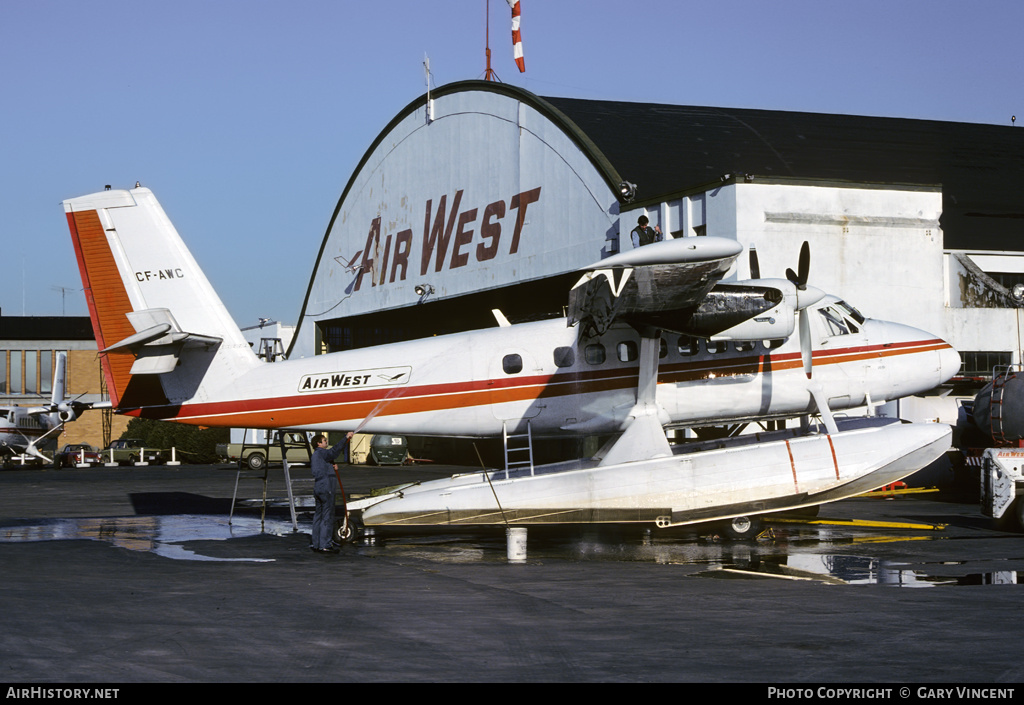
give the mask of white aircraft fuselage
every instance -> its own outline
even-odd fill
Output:
[[[366,432],[479,437],[498,435],[529,420],[534,435],[599,434],[620,431],[636,400],[638,334],[627,325],[616,326],[595,339],[579,339],[578,330],[559,319],[436,337],[256,366],[219,388],[213,380],[205,384],[209,400],[148,407],[133,413],[213,426],[348,430],[359,427]],[[774,349],[769,341],[709,343],[670,334],[664,336],[658,373],[657,402],[668,426],[699,426],[793,416],[813,410],[795,336]],[[818,328],[814,350],[814,379],[824,387],[832,409],[839,410],[931,390],[951,377],[959,369],[959,356],[943,341],[912,327],[871,319],[847,322],[859,330],[830,336]],[[834,308],[838,300],[828,297],[809,311]]]
[[[0,408],[0,456],[21,455],[34,448],[39,441],[61,423],[54,415],[31,415],[28,407],[7,406]]]
[[[511,325],[271,363],[257,359],[150,190],[140,187],[129,191],[107,191],[64,202],[114,406],[121,413],[213,426],[480,437],[523,428],[528,421],[534,435],[599,434],[620,432],[636,414],[642,340],[634,327],[618,321],[601,331],[561,319]],[[663,426],[698,426],[804,414],[815,409],[797,335],[757,342],[696,340],[669,333],[661,337],[661,356],[652,367],[657,370],[655,413]],[[800,304],[799,316],[808,316],[815,384],[836,410],[928,391],[951,377],[959,367],[959,356],[946,341],[913,327],[862,318],[854,309],[819,292],[812,305]],[[693,237],[649,247],[642,255],[691,258],[704,264],[726,253],[725,269],[741,249],[738,244],[718,238]]]

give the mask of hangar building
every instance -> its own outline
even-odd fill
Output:
[[[440,87],[410,103],[386,126],[366,152],[341,195],[320,248],[289,355],[302,356],[495,325],[494,308],[513,321],[560,314],[578,269],[631,246],[629,234],[642,214],[674,237],[722,236],[757,249],[762,276],[781,276],[795,264],[802,241],[811,243],[811,283],[850,302],[868,316],[906,322],[943,336],[961,350],[967,376],[989,375],[993,363],[1020,362],[1019,309],[1024,296],[1012,297],[1013,285],[1024,282],[1024,216],[1018,196],[1024,180],[1024,132],[1008,127],[915,120],[537,97],[520,88],[494,82],[468,81]],[[748,258],[741,257],[729,278],[749,278]]]

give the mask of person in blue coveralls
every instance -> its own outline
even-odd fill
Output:
[[[333,542],[333,536],[335,520],[335,497],[337,485],[335,460],[347,450],[354,432],[349,432],[340,442],[329,448],[327,437],[321,434],[314,437],[312,442],[315,447],[311,460],[311,468],[314,479],[314,487],[315,507],[313,520],[311,550],[320,553],[336,553],[338,549]]]

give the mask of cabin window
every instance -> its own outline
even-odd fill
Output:
[[[683,335],[679,337],[677,348],[680,355],[687,356],[691,356],[697,354],[699,351],[699,344],[697,339]]]
[[[604,346],[600,344],[591,344],[586,346],[585,351],[585,358],[587,363],[593,365],[599,365],[604,363],[606,359],[606,355]]]
[[[849,325],[838,311],[831,307],[818,309],[824,321],[826,330],[830,336],[846,335],[850,333]]]
[[[573,365],[575,361],[575,350],[571,347],[566,346],[555,348],[553,355],[555,365],[560,368],[565,367],[569,367]]]
[[[755,343],[752,341],[735,341],[735,347],[736,351],[741,352],[749,352],[755,350]]]
[[[858,310],[844,301],[838,301],[835,306],[842,312],[850,318],[851,318],[859,324],[863,324],[866,319]]]
[[[709,340],[707,344],[708,353],[717,354],[725,353],[729,347],[728,341],[717,341]]]
[[[777,349],[783,346],[785,342],[785,339],[772,339],[764,341],[765,347],[770,350]]]
[[[509,354],[504,357],[502,363],[503,371],[507,374],[515,374],[521,372],[523,367],[522,357],[518,354]]]
[[[668,346],[666,340],[662,337],[659,342],[659,358],[663,358],[667,357],[668,353]]]
[[[636,360],[638,357],[638,347],[636,343],[632,341],[623,341],[617,344],[617,353],[618,359],[622,362],[630,362]]]

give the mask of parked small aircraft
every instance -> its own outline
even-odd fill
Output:
[[[66,353],[58,353],[57,356],[50,403],[44,406],[34,407],[4,406],[0,408],[0,456],[8,460],[15,457],[32,458],[48,463],[53,460],[42,453],[40,446],[44,441],[58,434],[66,421],[74,420],[83,410],[93,405],[66,399]]]
[[[949,447],[949,427],[880,425],[844,431],[832,412],[932,390],[959,370],[959,356],[945,340],[909,326],[863,318],[853,307],[808,285],[809,250],[802,249],[797,272],[787,271],[787,278],[720,283],[743,248],[735,241],[708,236],[673,239],[609,257],[586,268],[570,295],[568,318],[511,325],[500,316],[494,328],[266,364],[257,359],[149,189],[109,190],[63,202],[113,404],[120,413],[212,426],[479,437],[503,434],[612,436],[594,459],[525,473],[483,474],[470,481],[454,478],[387,496],[362,512],[367,522],[411,524],[588,521],[635,521],[671,525],[831,501],[891,482],[930,462]],[[703,426],[820,414],[826,433],[754,443],[730,450],[711,465],[666,441],[665,428]],[[450,501],[470,484],[476,484],[473,499],[455,509]]]

